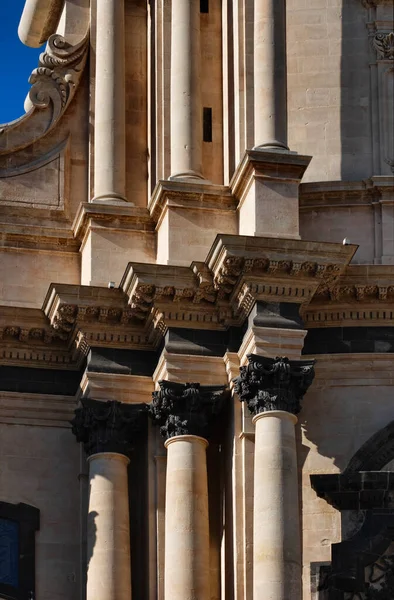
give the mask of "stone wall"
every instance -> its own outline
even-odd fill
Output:
[[[81,558],[79,455],[80,451],[69,428],[32,426],[0,423],[0,484],[2,501],[18,504],[25,503],[40,509],[40,529],[36,536],[36,597],[42,600],[51,600],[55,598],[67,600],[76,600],[80,595]]]
[[[313,159],[303,181],[356,180],[373,175],[371,160],[372,149],[371,136],[371,106],[369,72],[369,44],[367,26],[368,12],[359,0],[321,0],[311,3],[300,0],[289,0],[287,4],[288,10],[288,36],[287,41],[288,63],[288,98],[290,147],[300,153],[313,155]]]

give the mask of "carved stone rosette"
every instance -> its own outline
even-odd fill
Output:
[[[146,406],[142,404],[129,405],[114,401],[103,402],[90,399],[83,399],[81,408],[76,409],[74,418],[72,422],[72,432],[76,437],[77,441],[84,444],[84,448],[88,456],[98,453],[107,452],[116,452],[127,456],[132,450],[134,437],[142,428],[146,418]]]
[[[314,360],[306,360],[292,361],[285,357],[270,358],[251,354],[247,356],[249,363],[241,368],[239,377],[234,379],[236,392],[242,401],[246,402],[250,411],[253,416],[263,412],[279,410],[289,412],[295,415],[301,411],[301,400],[314,379]]]
[[[159,381],[160,390],[153,393],[153,400],[149,407],[149,414],[155,424],[160,426],[160,433],[166,440],[172,437],[182,435],[194,435],[208,439],[210,434],[211,426],[215,416],[221,412],[227,393],[226,386],[202,386],[198,383],[180,383],[165,381]]]

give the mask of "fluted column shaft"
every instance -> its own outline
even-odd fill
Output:
[[[96,72],[95,95],[94,158],[94,200],[116,202],[125,200],[126,191],[125,186],[125,163],[126,159],[125,150],[125,45],[124,0],[97,0],[96,41]]]
[[[127,467],[130,459],[119,453],[104,452],[89,456],[89,480],[90,486],[87,541],[88,564],[87,583],[87,600],[131,600],[131,572],[128,480]]]
[[[202,115],[200,77],[200,0],[172,0],[171,49],[171,179],[201,177],[202,169]]]
[[[203,438],[192,435],[183,435],[170,438],[165,443],[167,450],[166,511],[165,518],[165,600],[207,600],[210,596],[209,557],[209,530],[206,449],[209,443]]]
[[[284,411],[272,411],[258,414],[253,420],[255,424],[254,506],[253,563],[254,574],[253,589],[254,598],[268,600],[301,600],[301,550],[298,497],[297,460],[294,425],[297,421],[296,416]]]
[[[287,72],[286,49],[286,0],[256,0],[254,5],[255,9],[254,18],[254,85],[255,119],[255,148],[266,147],[287,149]]]

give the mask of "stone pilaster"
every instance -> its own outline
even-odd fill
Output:
[[[301,401],[314,377],[314,361],[291,361],[286,358],[269,358],[256,355],[248,355],[248,364],[240,369],[240,375],[235,381],[235,389],[241,400],[246,402],[252,415],[255,427],[254,504],[253,551],[253,592],[255,598],[268,598],[278,600],[300,600],[302,592],[301,585],[301,549],[298,496],[297,458],[294,426],[297,421],[297,415],[301,408]]]
[[[160,390],[154,393],[150,413],[154,423],[158,424],[165,441],[167,452],[166,509],[165,520],[165,600],[206,600],[210,595],[209,523],[206,451],[212,420],[221,410],[225,396],[225,386],[201,386],[195,383],[187,384],[159,381]]]
[[[145,411],[141,405],[126,405],[113,401],[106,403],[89,399],[83,399],[81,408],[77,409],[72,425],[78,442],[82,442],[88,456],[90,493],[89,500],[87,551],[88,555],[87,600],[131,600],[130,534],[127,466],[129,462],[128,455],[132,447],[133,438],[142,426]]]

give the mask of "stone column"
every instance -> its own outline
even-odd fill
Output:
[[[171,41],[171,174],[170,179],[190,179],[197,178],[202,179],[202,115],[200,79],[200,0],[172,0]]]
[[[129,463],[128,455],[131,450],[133,436],[142,426],[144,414],[143,405],[127,405],[116,402],[102,402],[84,398],[81,408],[77,409],[73,423],[73,431],[78,441],[83,443],[88,456],[89,470],[89,504],[87,542],[87,600],[131,600],[131,570],[128,480],[127,467]]]
[[[288,149],[287,142],[287,73],[286,50],[286,0],[255,0],[254,7],[254,65],[255,149],[269,148],[276,149]]]
[[[150,407],[150,414],[154,422],[160,425],[167,452],[166,510],[165,517],[165,567],[164,596],[165,600],[206,600],[210,598],[209,524],[206,452],[213,417],[220,412],[225,398],[225,386],[199,386],[199,384],[185,384],[161,381],[159,391],[153,394],[153,401]]]
[[[125,176],[126,161],[125,142],[125,49],[124,0],[97,0],[96,25],[96,70],[95,93],[94,138],[94,201],[106,201],[114,203],[126,201]]]
[[[254,501],[253,541],[253,597],[257,599],[272,600],[302,600],[302,571],[298,492],[297,457],[294,425],[297,421],[296,414],[301,410],[300,401],[312,382],[314,375],[314,361],[291,361],[286,358],[269,358],[251,354],[248,358],[248,365],[241,368],[241,374],[235,381],[235,389],[242,401],[246,401],[255,424]]]

